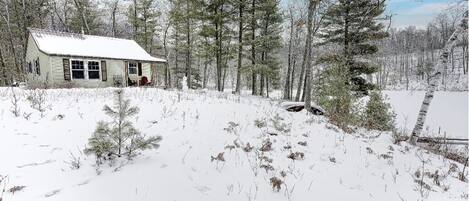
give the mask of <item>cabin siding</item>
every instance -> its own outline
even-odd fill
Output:
[[[51,69],[49,63],[49,56],[40,51],[37,45],[31,35],[30,34],[28,41],[26,55],[25,59],[26,65],[26,70],[28,78],[28,79],[32,79],[37,80],[43,82],[51,83]],[[36,60],[39,59],[40,71],[40,75],[37,75],[35,71],[35,60]],[[31,63],[33,72],[31,73],[29,72],[29,68],[28,63],[30,62]]]
[[[151,81],[151,64],[149,63],[142,63],[142,76],[146,76],[148,79],[148,81]]]
[[[91,58],[66,57],[65,57],[53,56],[51,58],[51,64],[53,71],[53,75],[54,84],[59,86],[62,85],[66,85],[71,82],[72,86],[87,87],[108,87],[113,86],[114,80],[114,76],[118,75],[124,77],[124,61],[120,60],[99,59]],[[85,62],[89,60],[96,61],[106,61],[107,77],[107,81],[102,81],[102,71],[100,66],[100,80],[91,80],[83,79],[77,80],[72,78],[71,81],[64,81],[63,62],[64,58],[71,60],[76,59],[82,60]]]

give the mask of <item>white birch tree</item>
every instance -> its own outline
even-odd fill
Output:
[[[422,131],[426,118],[427,113],[431,102],[434,96],[434,93],[437,88],[442,74],[446,64],[448,61],[451,50],[456,45],[457,41],[464,33],[467,29],[468,11],[466,10],[462,19],[459,25],[447,41],[444,47],[441,51],[440,56],[436,65],[429,77],[429,84],[422,103],[420,110],[418,114],[416,123],[412,132],[410,139],[410,144],[415,144]]]

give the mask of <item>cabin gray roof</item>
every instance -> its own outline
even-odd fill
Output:
[[[132,40],[108,37],[89,35],[70,33],[50,31],[41,29],[37,29],[29,28],[32,37],[40,50],[46,54],[51,55],[74,56],[81,57],[104,58],[110,59],[129,60],[133,60],[153,62],[166,62],[166,60],[154,57],[147,53],[142,47]]]

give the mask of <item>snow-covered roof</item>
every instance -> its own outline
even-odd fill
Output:
[[[30,28],[30,32],[39,49],[43,52],[49,55],[55,55],[74,56],[87,57],[128,60],[133,60],[153,62],[166,62],[166,60],[154,57],[147,53],[142,47],[132,40],[108,37],[89,35],[71,33],[59,32]]]

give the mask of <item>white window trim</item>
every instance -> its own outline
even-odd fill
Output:
[[[86,75],[85,77],[89,80],[100,80],[102,79],[101,70],[101,61],[99,60],[86,60]],[[93,62],[97,62],[98,64],[98,70],[97,70],[99,74],[99,78],[95,79],[89,79],[89,75],[88,62],[91,62],[89,61]],[[95,69],[94,71],[96,71]]]
[[[83,59],[70,59],[70,65],[69,63],[70,73],[70,79],[73,80],[86,80],[86,71],[85,73],[86,69],[85,62]],[[83,63],[84,78],[83,79],[73,78],[73,74],[72,61],[82,61]]]
[[[96,81],[100,81],[102,78],[101,66],[101,62],[100,60],[96,60],[90,59],[91,60],[83,59],[71,58],[70,61],[69,65],[70,71],[70,76],[71,80],[83,80]],[[83,68],[84,74],[84,78],[82,79],[74,79],[73,76],[72,61],[83,61],[84,69]],[[99,78],[97,79],[89,79],[89,75],[88,73],[89,71],[88,66],[88,62],[90,61],[97,62],[99,67]]]
[[[138,62],[134,61],[129,61],[128,64],[127,69],[128,67],[127,71],[129,75],[138,75]],[[130,73],[130,65],[131,63],[135,63],[136,65],[135,64],[136,71],[135,72],[137,73]]]

